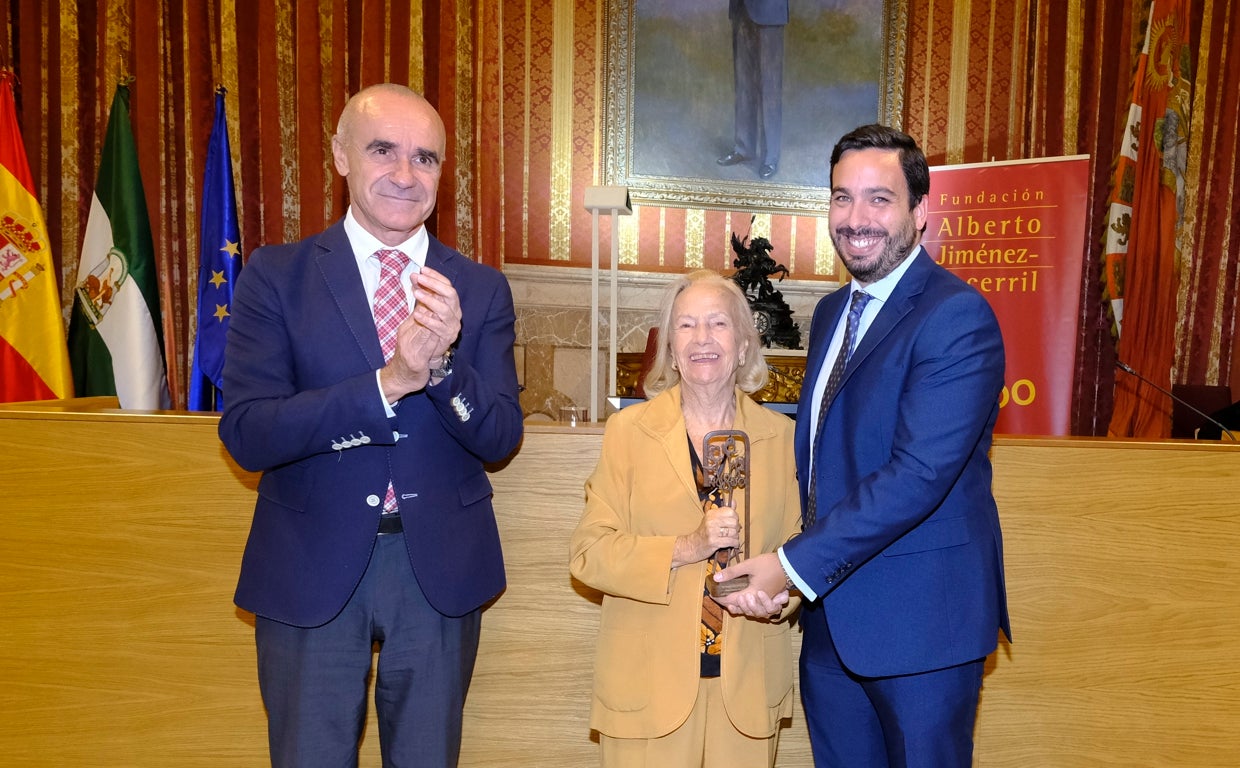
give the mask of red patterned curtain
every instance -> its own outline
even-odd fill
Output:
[[[74,277],[109,101],[120,76],[133,73],[133,121],[158,255],[170,383],[180,406],[191,353],[201,177],[217,82],[226,88],[243,251],[312,234],[343,213],[346,189],[330,167],[329,138],[346,95],[378,80],[403,82],[429,96],[448,125],[449,163],[432,229],[441,239],[490,264],[588,265],[592,227],[580,201],[586,187],[599,183],[605,55],[607,0],[546,3],[535,0],[159,0],[0,0],[4,21],[0,58],[17,72],[19,117],[63,286]],[[1101,238],[1111,167],[1121,135],[1146,2],[1136,0],[886,0],[905,3],[904,128],[920,140],[935,165],[1085,153],[1094,157],[1086,271],[1083,276],[1074,433],[1103,434],[1111,414],[1114,352],[1100,293]],[[1187,180],[1186,254],[1180,267],[1174,381],[1223,384],[1236,377],[1237,210],[1237,161],[1239,0],[1193,0],[1193,143]],[[636,255],[631,267],[651,271],[727,265],[729,232],[747,227],[749,213],[642,206],[621,231],[622,248]],[[836,266],[821,254],[817,217],[769,214],[762,222],[796,277],[833,281]]]
[[[1085,154],[1091,155],[1091,208],[1085,212],[1088,232],[1096,232],[1105,210],[1104,202],[1110,161],[1126,111],[1122,104],[1128,88],[1115,85],[1127,81],[1134,53],[1128,0],[1066,3],[1055,0],[1017,0],[1013,2],[952,2],[911,0],[909,11],[910,24],[905,128],[921,140],[933,165]],[[1086,256],[1082,284],[1073,422],[1073,434],[1102,434],[1111,409],[1111,343],[1102,314],[1099,286],[1099,242],[1085,242]]]
[[[270,0],[6,0],[0,62],[12,66],[20,80],[17,97],[23,136],[48,224],[67,314],[74,279],[111,96],[120,77],[132,73],[132,119],[158,260],[166,355],[175,405],[184,407],[196,298],[199,201],[216,84],[225,86],[244,253],[266,243],[293,241],[314,233],[344,213],[346,187],[330,166],[330,137],[346,97],[364,85],[381,81],[401,82],[429,95],[449,124],[449,169],[441,190],[442,204],[432,225],[438,235],[466,250],[472,241],[474,214],[468,203],[473,183],[473,4],[446,0],[424,6],[417,0],[322,0],[293,3]]]
[[[1240,180],[1240,74],[1240,0],[1217,0],[1203,2],[1193,21],[1193,110],[1185,229],[1186,257],[1180,273],[1180,292],[1176,306],[1181,319],[1175,340],[1175,371],[1178,384],[1230,384],[1233,399],[1240,396],[1240,337],[1237,333],[1237,300],[1240,295]]]
[[[1102,246],[1112,167],[1124,134],[1134,69],[1143,39],[1150,0],[976,2],[960,0],[910,0],[905,129],[921,139],[933,163],[955,163],[1076,154],[1092,156],[1091,205],[1087,215],[1086,269],[1083,276],[1072,433],[1106,435],[1113,407],[1115,347],[1101,293]],[[1157,338],[1133,336],[1126,344],[1174,349],[1175,369],[1162,365],[1163,383],[1225,384],[1237,378],[1236,296],[1240,288],[1240,231],[1235,230],[1235,211],[1240,208],[1236,125],[1240,119],[1240,55],[1239,0],[1193,0],[1189,26],[1193,105],[1180,262],[1176,264],[1179,295],[1157,299],[1177,330],[1161,325]]]

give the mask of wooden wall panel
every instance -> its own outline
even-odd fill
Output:
[[[0,543],[0,752],[14,765],[169,766],[253,766],[266,762],[263,714],[255,680],[251,617],[231,604],[257,478],[236,468],[219,446],[213,416],[82,413],[0,406],[0,487],[4,487]],[[1015,645],[1003,645],[988,665],[977,734],[977,766],[1232,766],[1240,746],[1240,591],[1240,506],[1240,448],[1235,445],[1001,438],[995,447],[996,489],[1003,520]],[[467,708],[462,765],[579,766],[594,764],[597,750],[586,725],[598,598],[567,575],[567,539],[581,509],[583,481],[597,459],[602,429],[530,425],[521,452],[492,475],[510,585],[484,615],[482,648]],[[806,766],[811,762],[800,711],[781,739],[779,766]],[[363,748],[363,765],[378,765],[373,717]]]
[[[1240,560],[1240,446],[1183,442],[1154,443],[1001,439],[995,449],[995,487],[1003,524],[1014,645],[1000,649],[985,680],[977,746],[984,766],[1226,766],[1240,755],[1240,631],[1240,585],[1235,576]]]
[[[176,766],[259,765],[265,740],[263,712],[256,685],[252,617],[236,610],[231,599],[256,481],[228,462],[216,438],[214,417],[83,419],[53,414],[44,419],[0,419],[4,458],[0,475],[5,487],[0,540],[0,680],[0,752],[11,765]]]

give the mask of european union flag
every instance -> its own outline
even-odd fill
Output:
[[[188,401],[189,410],[221,410],[223,405],[222,380],[226,337],[235,282],[242,265],[234,183],[224,101],[225,90],[222,86],[216,89],[215,116],[207,153],[200,235],[200,263],[198,285],[198,318]]]

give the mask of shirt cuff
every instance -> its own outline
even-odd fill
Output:
[[[376,369],[375,373],[377,389],[387,417],[392,419],[395,415],[395,411],[388,402],[386,397],[383,392],[380,377],[381,369]]]
[[[801,578],[786,558],[782,545],[777,551],[777,554],[785,573],[801,593],[804,598],[812,602],[817,599],[817,595]]]

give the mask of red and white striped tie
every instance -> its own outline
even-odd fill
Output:
[[[379,339],[385,362],[390,360],[396,348],[397,329],[409,313],[405,291],[401,281],[401,276],[410,258],[399,250],[381,249],[375,253],[381,265],[379,284],[374,296],[373,312]],[[389,482],[383,506],[383,514],[390,514],[398,511],[393,484]]]
[[[409,310],[405,291],[401,281],[401,275],[409,261],[409,257],[399,250],[389,250],[385,249],[375,252],[381,266],[379,284],[375,292],[373,312],[380,342],[385,362],[390,359],[396,348],[397,329],[408,315]]]

